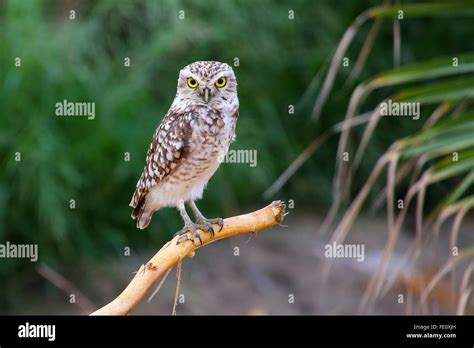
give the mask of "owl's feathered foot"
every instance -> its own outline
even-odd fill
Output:
[[[183,228],[174,235],[183,236],[178,240],[178,244],[182,242],[189,239],[189,233],[199,240],[202,246],[202,239],[200,234],[198,230],[210,233],[213,238],[215,235],[213,224],[218,224],[222,230],[223,224],[223,219],[219,218],[215,219],[211,219],[207,220],[208,219],[200,220],[195,223],[190,222],[185,224]]]
[[[222,218],[218,218],[208,219],[204,217],[197,207],[194,201],[189,201],[188,203],[192,210],[196,218],[196,220],[197,224],[205,227],[205,230],[211,233],[212,237],[214,237],[214,229],[213,225],[217,224],[220,228],[219,231],[222,230],[224,223]]]
[[[190,240],[189,236],[190,232],[194,237],[198,239],[201,245],[203,244],[202,242],[202,238],[199,232],[198,233],[198,229],[203,229],[197,224],[195,224],[191,222],[185,222],[184,226],[180,231],[176,232],[174,236],[180,236],[179,240],[178,238],[178,243],[181,243],[187,240]]]
[[[213,225],[217,224],[220,228],[219,231],[222,230],[224,224],[222,218],[219,218],[207,219],[203,217],[201,218],[197,218],[196,222],[196,226],[200,226],[199,229],[209,232],[210,232],[212,237],[214,237],[215,233]]]
[[[178,235],[183,236],[178,239],[178,244],[186,240],[189,240],[189,233],[199,240],[201,245],[203,244],[201,236],[198,231],[199,230],[210,233],[213,238],[215,235],[214,225],[219,225],[220,228],[219,231],[222,230],[224,223],[222,218],[206,219],[198,209],[193,201],[189,201],[188,203],[196,217],[196,223],[193,223],[186,212],[185,207],[183,201],[178,205],[178,209],[182,217],[185,224],[183,228],[174,235]]]
[[[184,202],[179,202],[178,209],[182,218],[184,222],[184,227],[174,235],[182,236],[178,240],[178,244],[186,240],[189,240],[189,233],[199,240],[201,245],[203,244],[201,236],[198,230],[211,233],[211,237],[214,237],[215,233],[213,226],[213,224],[219,224],[222,230],[223,224],[223,220],[219,218],[217,219],[206,219],[197,209],[194,203],[190,205],[197,218],[197,222],[193,223],[186,212]]]

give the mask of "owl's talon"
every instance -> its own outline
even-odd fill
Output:
[[[215,218],[213,219],[206,219],[206,222],[212,225],[219,225],[219,233],[224,227],[224,220],[221,218]]]
[[[177,244],[179,244],[188,240],[194,241],[192,242],[195,243],[195,240],[190,237],[189,233],[193,233],[189,231],[187,231],[187,233],[180,236],[180,237],[177,242]],[[197,238],[199,240],[199,244],[201,245],[203,244],[202,239],[199,233],[197,232],[192,234],[194,235],[193,236]]]
[[[176,236],[180,236],[180,237],[177,242],[177,244],[179,244],[187,240],[191,240],[191,239],[188,234],[191,234],[199,239],[202,246],[202,241],[198,232],[197,231],[196,227],[191,223],[186,223],[181,230],[180,230],[173,235]]]
[[[199,233],[198,232],[197,230],[194,234],[194,236],[198,238],[200,242],[200,245],[203,245],[202,239]]]
[[[189,240],[189,238],[187,234],[182,234],[184,235],[180,235],[176,244],[179,244],[187,240]]]
[[[197,221],[199,226],[204,226],[207,228],[203,230],[210,232],[212,237],[216,236],[215,235],[215,231],[213,227],[215,224],[219,225],[219,233],[222,229],[224,224],[222,218],[214,218],[212,219],[198,219]]]
[[[208,232],[210,232],[212,238],[214,237],[215,233],[213,228],[211,224],[209,227],[208,225]]]
[[[213,220],[217,220],[217,222],[216,222],[220,227],[219,233],[223,228],[224,226],[224,220],[221,218],[216,218]]]
[[[209,223],[204,221],[200,221],[195,224],[195,226],[196,228],[201,230],[205,232],[209,232],[211,235],[211,237],[214,237],[215,233],[212,224]]]

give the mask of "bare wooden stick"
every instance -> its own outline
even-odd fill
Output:
[[[173,307],[172,311],[172,315],[176,315],[176,309],[178,301],[178,297],[179,293],[180,285],[182,270],[182,261],[178,262],[176,275],[177,279],[175,295]]]
[[[254,233],[282,222],[285,214],[285,204],[281,201],[275,201],[266,207],[257,211],[243,215],[232,217],[225,219],[223,228],[219,232],[220,226],[214,224],[215,235],[212,239],[209,233],[201,232],[202,241],[202,245],[191,240],[186,240],[177,244],[179,236],[175,237],[161,248],[151,259],[146,265],[142,265],[132,280],[129,284],[118,297],[108,304],[94,312],[90,315],[128,315],[138,304],[161,275],[165,274],[168,270],[187,256],[193,257],[196,249],[218,240],[239,234],[250,233]]]
[[[44,264],[41,264],[35,267],[36,272],[52,283],[55,286],[69,296],[74,294],[77,304],[85,314],[88,313],[96,307],[93,302],[86,297],[78,288],[75,284],[50,267]]]

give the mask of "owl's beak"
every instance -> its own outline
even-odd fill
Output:
[[[204,94],[203,96],[205,103],[208,103],[209,100],[210,90],[208,87],[205,87],[204,90]]]

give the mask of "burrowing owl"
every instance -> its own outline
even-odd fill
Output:
[[[184,227],[179,233],[193,232],[196,237],[202,240],[196,229],[207,231],[214,235],[212,224],[218,223],[222,226],[222,219],[206,219],[195,205],[194,201],[201,198],[205,187],[208,181],[218,168],[235,136],[235,130],[239,112],[239,103],[237,93],[237,82],[232,68],[227,64],[215,61],[197,61],[180,70],[175,98],[169,110],[156,130],[147,153],[146,164],[129,206],[134,208],[132,218],[137,220],[137,228],[144,229],[149,225],[153,213],[162,207],[177,207],[184,222]],[[196,223],[192,222],[185,209],[185,203],[189,204],[196,218]]]

